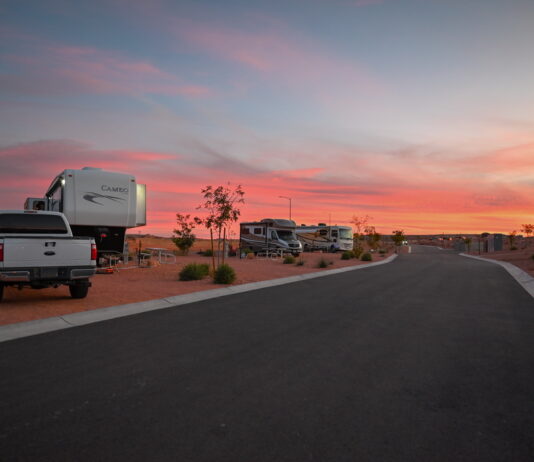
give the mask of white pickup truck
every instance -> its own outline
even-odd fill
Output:
[[[73,237],[69,224],[62,213],[34,211],[0,211],[0,302],[2,298],[5,286],[16,286],[21,289],[26,285],[35,289],[68,285],[72,298],[85,298],[91,285],[89,278],[95,274],[97,253],[96,245],[93,238]]]

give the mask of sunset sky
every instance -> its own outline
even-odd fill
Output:
[[[140,231],[169,236],[176,212],[198,214],[202,186],[242,183],[246,201],[242,208],[242,220],[288,217],[288,201],[278,196],[292,197],[293,218],[299,223],[329,222],[347,225],[353,215],[370,215],[379,232],[388,234],[399,227],[409,234],[493,232],[509,232],[534,219],[534,0],[292,0],[246,1],[116,0],[83,2],[2,0],[0,8],[0,209],[22,208],[26,196],[41,197],[55,175],[67,168],[96,167],[133,174],[148,187],[148,225]]]

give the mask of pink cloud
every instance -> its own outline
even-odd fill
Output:
[[[362,64],[355,64],[336,56],[331,50],[326,50],[319,44],[307,39],[297,38],[279,24],[275,29],[271,23],[265,31],[260,28],[253,33],[213,24],[195,22],[183,19],[175,21],[173,29],[174,35],[190,44],[193,48],[223,60],[239,63],[244,67],[258,72],[269,78],[273,77],[300,87],[309,85],[320,86],[335,86],[342,83],[345,90],[350,88],[368,92],[380,92],[384,89],[381,80]]]
[[[175,153],[132,150],[101,150],[84,143],[68,140],[49,140],[3,147],[0,151],[2,198],[0,209],[22,207],[25,198],[41,196],[55,176],[64,169],[90,166],[134,174],[140,183],[146,183],[148,191],[148,225],[144,231],[167,236],[172,229],[176,212],[199,214],[196,208],[202,201],[200,191],[205,185],[242,184],[246,194],[246,203],[242,209],[242,220],[253,220],[268,217],[287,217],[288,203],[278,196],[292,197],[293,217],[300,223],[323,222],[331,217],[332,223],[347,224],[353,214],[368,214],[374,217],[373,224],[384,234],[399,226],[414,233],[433,232],[457,232],[508,231],[524,222],[531,222],[531,212],[534,205],[531,185],[510,184],[498,178],[500,165],[494,165],[492,172],[476,177],[476,165],[483,161],[481,155],[475,163],[461,165],[466,177],[455,177],[456,159],[443,155],[436,160],[436,156],[423,154],[420,148],[411,152],[407,150],[398,158],[392,153],[379,153],[366,157],[367,162],[342,163],[333,146],[331,159],[344,166],[344,176],[334,175],[339,169],[328,166],[290,170],[258,170],[218,153],[202,160],[196,151]],[[530,148],[510,149],[518,159],[526,159]],[[485,153],[485,160],[500,158],[496,152]],[[325,153],[325,146],[319,146],[315,153]]]
[[[119,53],[102,50],[90,47],[75,47],[44,41],[34,37],[22,36],[27,50],[25,55],[3,55],[4,62],[11,64],[16,70],[0,75],[0,81],[4,90],[30,94],[67,94],[78,93],[109,94],[145,94],[149,93],[195,97],[202,97],[212,94],[212,90],[205,86],[192,83],[159,68],[147,61],[132,59]]]

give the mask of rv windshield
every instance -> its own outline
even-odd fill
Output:
[[[280,239],[287,241],[296,240],[296,237],[293,231],[287,230],[277,230],[277,233]]]
[[[349,229],[340,228],[339,231],[339,237],[342,239],[351,239],[353,238],[351,230]]]

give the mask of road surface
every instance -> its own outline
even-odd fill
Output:
[[[367,461],[534,461],[534,301],[501,267],[430,248],[420,247],[386,265],[231,296],[27,338],[0,344],[0,460],[98,461],[226,461],[230,462]]]

